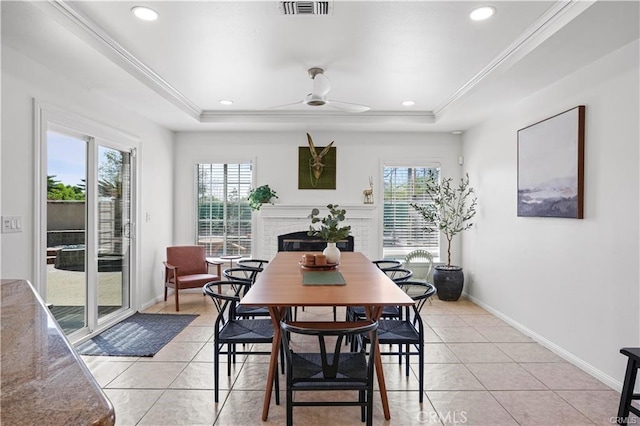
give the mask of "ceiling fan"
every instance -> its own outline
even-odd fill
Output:
[[[313,67],[308,70],[309,76],[313,81],[313,85],[312,92],[306,95],[302,101],[297,102],[276,107],[274,108],[283,109],[298,105],[306,105],[314,107],[323,106],[347,112],[358,113],[368,111],[370,107],[363,105],[334,100],[326,98],[331,88],[331,84],[329,80],[324,74],[324,69],[317,67]]]

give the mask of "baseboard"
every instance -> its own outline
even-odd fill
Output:
[[[138,310],[139,312],[143,312],[143,311],[160,302],[164,300],[164,295],[162,294],[155,297],[155,298],[148,301],[143,304],[142,305]]]
[[[463,295],[471,301],[531,338],[535,341],[567,361],[599,380],[618,392],[622,391],[622,382],[617,380],[609,375],[594,367],[575,355],[531,330],[518,322],[474,297],[465,292]]]
[[[164,301],[164,293],[161,293],[154,298],[144,303],[140,306],[139,311],[141,312],[149,308],[157,303]],[[191,289],[186,289],[180,290],[180,294],[187,293],[198,293],[202,294],[202,288],[193,288]],[[169,290],[168,300],[173,300],[174,295],[173,293],[173,289]]]

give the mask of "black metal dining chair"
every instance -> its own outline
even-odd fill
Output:
[[[403,307],[404,313],[401,319],[382,319],[378,321],[378,342],[380,346],[389,345],[391,349],[379,352],[384,355],[398,355],[400,364],[404,355],[405,359],[405,372],[408,377],[410,373],[410,356],[418,356],[419,402],[423,403],[424,379],[424,326],[420,313],[426,301],[437,293],[433,284],[417,281],[405,281],[399,285],[414,301],[413,305]],[[365,334],[361,341],[364,347],[370,342]],[[397,345],[397,351],[392,348]]]
[[[627,361],[627,365],[623,387],[620,398],[618,413],[616,418],[617,424],[628,424],[635,423],[636,418],[630,418],[628,414],[632,413],[636,416],[640,417],[640,410],[636,407],[632,405],[634,401],[640,400],[640,394],[634,393],[634,390],[637,376],[637,372],[640,367],[640,348],[636,347],[625,347],[620,349],[620,353],[628,357]]]
[[[222,273],[224,278],[229,281],[240,282],[246,284],[245,291],[247,291],[254,283],[259,273],[263,271],[263,269],[258,267],[242,266],[225,269]],[[235,312],[240,317],[267,317],[270,315],[266,307],[256,307],[238,306]]]
[[[256,351],[250,346],[245,349],[245,345],[260,344],[271,344],[274,336],[274,330],[271,319],[261,318],[253,318],[239,317],[236,311],[242,295],[250,285],[239,281],[214,281],[206,284],[203,288],[204,293],[212,299],[218,312],[214,329],[214,401],[219,402],[219,379],[220,355],[227,355],[227,375],[231,377],[231,365],[236,362],[236,354],[271,355],[271,351]],[[275,375],[275,384],[276,404],[279,404],[279,383],[278,374]],[[242,349],[238,349],[235,345],[242,345]]]
[[[297,406],[361,406],[361,421],[370,426],[373,421],[374,360],[376,347],[376,332],[378,325],[376,321],[360,321],[358,322],[281,322],[282,336],[287,361],[286,368],[286,410],[287,426],[293,426],[293,408]],[[320,391],[353,390],[358,392],[358,400],[333,399],[329,401],[313,397],[303,401],[295,401],[293,392],[302,391],[319,392]],[[365,334],[371,343],[371,351],[367,354],[364,349],[356,351],[347,350],[342,344],[345,339],[356,339]],[[318,350],[309,350],[309,340],[304,340],[304,350],[296,348],[296,336],[317,336]]]
[[[394,267],[395,268],[386,268],[381,270],[398,285],[408,280],[412,277],[412,271],[406,269]],[[354,307],[347,307],[346,319],[351,321],[367,319],[364,307],[356,306]],[[402,312],[399,307],[393,306],[385,306],[383,310],[381,318],[392,318],[401,319]]]

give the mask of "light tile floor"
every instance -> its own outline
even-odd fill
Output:
[[[424,306],[422,314],[426,326],[425,397],[423,405],[418,403],[417,361],[412,361],[410,378],[404,375],[404,366],[398,365],[397,357],[383,357],[392,419],[385,422],[379,398],[375,398],[374,425],[466,424],[471,425],[610,425],[619,401],[619,393],[564,360],[468,300],[443,302],[436,299]],[[196,313],[200,316],[153,358],[82,357],[116,408],[116,425],[281,425],[285,424],[284,391],[280,407],[272,403],[268,421],[262,423],[261,415],[268,360],[266,356],[241,357],[232,368],[232,377],[221,374],[220,403],[213,403],[213,355],[212,340],[215,311],[211,300],[200,295],[185,293],[181,298],[181,313]],[[359,425],[359,409],[351,407],[301,407],[294,410],[295,425]],[[331,308],[307,308],[298,315],[315,320],[332,318]],[[145,312],[176,313],[171,298],[169,302],[158,303]]]

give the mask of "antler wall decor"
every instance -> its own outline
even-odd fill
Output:
[[[334,142],[333,141],[324,147],[316,147],[310,134],[306,132],[308,144],[308,148],[299,147],[299,189],[335,189],[335,164],[336,160]]]
[[[319,180],[321,176],[325,166],[322,162],[324,156],[328,153],[332,146],[334,142],[333,141],[327,146],[318,154],[315,147],[311,136],[307,133],[308,142],[311,155],[312,158],[309,161],[310,174],[311,180],[312,186],[316,187]],[[311,177],[312,172],[313,177]]]

